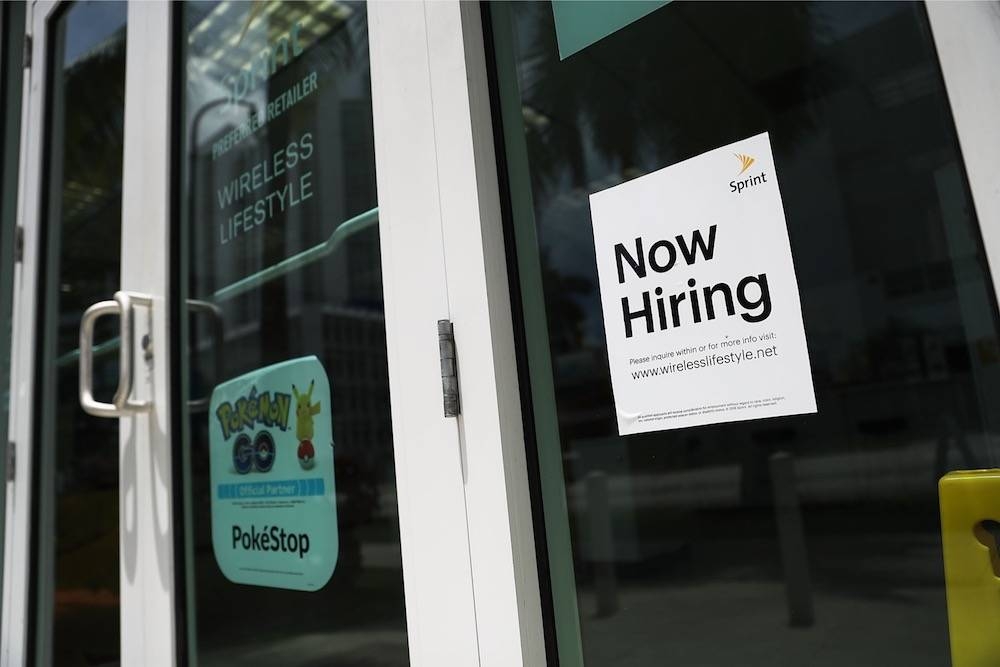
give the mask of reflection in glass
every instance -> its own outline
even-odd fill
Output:
[[[181,7],[183,71],[182,112],[181,289],[186,335],[182,352],[185,408],[184,463],[189,539],[186,545],[189,583],[188,620],[194,649],[201,665],[271,664],[406,665],[408,661],[391,430],[379,248],[366,10],[363,2],[258,3],[190,2]],[[330,377],[340,551],[334,577],[318,592],[303,592],[233,584],[218,569],[212,548],[206,399],[216,385],[262,366],[315,354]]]
[[[126,3],[76,2],[57,13],[49,38],[50,70],[47,129],[42,272],[40,306],[44,313],[39,359],[42,370],[36,409],[37,457],[36,519],[37,571],[33,574],[34,646],[39,655],[49,655],[54,665],[116,665],[119,654],[119,455],[118,420],[90,417],[79,408],[77,351],[80,317],[90,304],[110,298],[119,286],[126,24]],[[117,355],[95,360],[94,384],[97,400],[109,400],[117,385]],[[95,339],[99,343],[115,336],[116,318],[102,318]]]
[[[540,330],[529,303],[543,297],[554,394],[535,418],[558,420],[558,441],[540,440],[543,489],[560,488],[552,476],[563,476],[571,539],[563,546],[550,530],[549,547],[573,559],[578,607],[556,592],[555,611],[564,661],[573,651],[565,616],[578,614],[586,665],[941,665],[949,662],[936,484],[946,470],[998,465],[1000,353],[991,284],[924,9],[908,3],[735,4],[673,2],[563,61],[558,58],[551,6],[547,3],[506,3],[491,8],[516,236],[540,267],[540,282],[521,282],[528,337]],[[819,414],[618,437],[615,423],[588,205],[588,194],[766,130],[772,141],[798,278]],[[558,445],[561,469],[545,469],[545,454]],[[530,360],[537,391],[538,356]],[[559,507],[549,494],[546,514]]]

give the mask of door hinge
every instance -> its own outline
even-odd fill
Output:
[[[15,478],[16,450],[16,445],[14,441],[8,441],[7,445],[6,462],[6,479],[12,482]]]
[[[19,263],[23,261],[24,235],[24,231],[23,226],[18,225],[15,229],[14,250],[14,259],[15,263]]]
[[[459,388],[457,378],[457,366],[455,342],[452,323],[448,320],[438,320],[438,329],[444,417],[457,417],[460,413]]]
[[[22,60],[24,69],[30,69],[32,64],[33,42],[31,34],[25,34],[23,44],[23,55]]]

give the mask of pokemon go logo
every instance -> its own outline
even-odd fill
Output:
[[[224,440],[228,440],[233,434],[259,423],[269,427],[278,427],[283,431],[287,430],[291,397],[289,394],[264,392],[258,395],[255,386],[247,396],[237,399],[234,404],[227,401],[220,404],[215,412],[221,426]]]
[[[255,386],[247,396],[237,399],[234,404],[227,401],[220,404],[216,410],[216,414],[222,429],[224,440],[228,440],[235,433],[248,429],[259,423],[285,431],[288,427],[290,400],[290,394],[263,392],[258,395]],[[252,437],[245,433],[239,433],[233,445],[232,457],[235,471],[240,474],[247,474],[253,470],[264,473],[269,472],[273,467],[276,455],[276,449],[273,437],[266,429],[257,433]]]
[[[260,424],[286,431],[288,427],[291,395],[278,392],[263,392],[258,394],[255,386],[247,396],[239,398],[233,404],[227,401],[220,404],[215,412],[222,429],[224,441],[235,434]],[[274,439],[268,431],[262,430],[252,437],[245,433],[239,433],[233,445],[233,463],[237,473],[246,474],[252,471],[267,472],[273,467],[276,451]],[[315,382],[310,380],[309,390],[301,394],[293,383],[292,390],[296,404],[296,437],[299,441],[297,456],[301,468],[309,471],[315,464],[315,449],[312,442],[315,430],[314,419],[321,411],[320,401],[312,403],[312,398]]]

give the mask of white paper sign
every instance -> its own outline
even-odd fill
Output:
[[[700,425],[817,412],[795,273],[769,138],[764,133],[706,153],[590,196],[603,313],[619,433],[623,435]]]

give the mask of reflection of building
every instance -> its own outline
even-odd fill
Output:
[[[361,311],[341,310],[324,314],[326,336],[323,357],[329,360],[328,372],[336,391],[333,408],[336,441],[355,452],[374,458],[391,454],[391,426],[388,409],[389,401],[385,348],[384,318],[377,313]]]
[[[362,26],[344,23],[352,10],[340,3],[324,3],[319,14],[293,4],[270,3],[266,6],[267,18],[242,35],[228,13],[253,12],[252,6],[222,4],[200,20],[191,32],[188,48],[196,56],[188,87],[189,130],[197,143],[190,176],[195,194],[193,209],[197,271],[193,290],[204,299],[225,286],[267,270],[286,258],[323,243],[344,220],[376,207],[371,105],[367,67],[353,67],[347,53],[364,44]],[[253,364],[261,365],[281,358],[282,350],[305,349],[320,356],[329,373],[334,401],[335,439],[348,450],[355,446],[367,456],[390,446],[380,279],[378,233],[374,228],[352,236],[331,255],[222,305],[225,331],[225,377],[230,377]],[[247,201],[224,207],[216,203],[217,188],[283,151],[290,137],[299,137],[309,132],[314,148],[312,157],[259,191],[270,192],[306,169],[312,171],[312,199],[224,245],[216,238],[215,225]],[[281,37],[297,23],[303,24],[305,51],[290,67],[278,67],[268,79],[246,94],[247,105],[231,108],[222,102],[226,81],[266,44]],[[305,72],[317,73],[318,89],[219,157],[212,158],[211,144],[242,118],[258,111]],[[217,43],[228,43],[232,48],[211,50]]]
[[[355,215],[364,211],[376,200],[374,154],[374,135],[370,102],[359,99],[346,99],[341,102],[341,141],[343,148],[344,163],[349,166],[343,173],[343,189],[345,200],[345,209],[349,215]],[[379,264],[370,260],[379,256],[378,234],[364,234],[353,237],[348,243],[347,262],[347,279],[351,285],[352,300],[361,303],[372,303],[381,302],[382,287]]]
[[[922,34],[914,30],[912,16],[898,7],[872,7],[864,18],[848,19],[832,6],[818,5],[796,19],[821,25],[826,37],[812,44],[789,41],[730,89],[733,98],[757,92],[769,115],[762,121],[772,133],[803,310],[819,413],[807,419],[793,418],[624,438],[637,470],[676,471],[676,467],[735,465],[745,473],[732,479],[760,502],[769,502],[769,488],[749,478],[766,475],[766,455],[786,447],[830,469],[820,497],[870,497],[875,479],[898,480],[900,494],[932,497],[941,431],[975,432],[968,457],[952,444],[948,466],[967,466],[980,459],[992,434],[1000,433],[1000,406],[976,397],[1000,389],[993,298],[976,229],[965,204],[962,177],[946,133],[927,131],[941,113],[936,61],[920,58]],[[652,110],[657,91],[639,90],[642,100],[623,108],[589,99],[574,108],[546,92],[560,85],[585,89],[575,77],[602,76],[589,69],[545,68],[538,59],[525,64],[526,88],[536,98],[522,100],[532,115],[524,121],[530,138],[551,143],[530,146],[540,156],[533,176],[549,317],[567,298],[561,284],[576,278],[591,288],[571,300],[586,312],[586,322],[601,322],[596,271],[589,243],[587,189],[570,187],[545,169],[567,180],[576,166],[552,158],[565,142],[579,141],[583,172],[602,187],[621,181],[630,142],[638,141],[644,151],[633,158],[643,174],[714,145],[693,146],[697,136],[718,137],[714,128],[731,122],[731,106],[701,104],[680,137],[659,135],[686,107]],[[576,342],[562,334],[566,316],[549,323],[561,431],[570,461],[578,457],[572,442],[614,436],[614,421],[606,406],[613,404],[602,330]],[[685,89],[697,100],[697,87],[679,71],[653,83],[666,99]],[[646,51],[647,63],[670,60],[679,48],[667,39]],[[607,46],[601,57],[613,72],[621,71],[625,51]],[[888,42],[908,54],[872,63],[865,54],[877,53]],[[637,138],[623,120],[635,116],[649,119],[639,124],[651,134]],[[778,81],[788,84],[781,100],[769,98]],[[604,128],[576,135],[576,122]],[[539,114],[550,123],[536,131],[530,120]],[[518,16],[533,26],[538,19],[527,9]],[[600,84],[612,89],[619,84],[611,76]],[[925,481],[914,486],[901,480],[916,476]],[[684,29],[664,23],[662,29],[683,33]]]
[[[189,359],[192,386],[206,395],[214,385],[268,365],[315,354],[328,376],[332,404],[321,413],[332,421],[338,545],[336,581],[283,615],[279,622],[323,630],[321,618],[361,607],[352,588],[377,579],[364,595],[392,596],[399,586],[399,551],[378,226],[358,227],[332,250],[327,244],[344,222],[376,209],[373,127],[364,6],[329,1],[316,3],[222,3],[205,16],[190,15],[186,109],[189,161],[184,165],[189,209],[185,211],[189,258],[187,286],[192,296],[218,306],[217,338],[213,337],[212,314],[207,308],[191,314],[194,358]],[[216,231],[220,222],[270,197],[309,174],[310,195],[258,224],[243,225],[241,236],[222,239]],[[190,413],[192,476],[196,509],[211,504],[204,414]],[[200,585],[218,588],[225,600],[237,601],[243,592],[228,587],[211,563],[212,527],[208,514],[194,514],[198,558],[209,567]],[[302,29],[303,51],[286,64],[283,52],[266,76],[246,75],[246,63],[285,39],[294,24]],[[306,78],[315,79],[316,87],[256,127],[262,113]],[[234,106],[227,103],[228,84],[236,74],[253,83]],[[377,610],[397,640],[401,609],[388,605]],[[201,634],[226,638],[232,625],[202,622]],[[235,184],[238,196],[219,198],[220,188]],[[219,292],[238,284],[248,287],[237,294]],[[294,150],[300,159],[292,166],[287,157]],[[372,552],[383,555],[378,563],[369,559]],[[240,30],[247,15],[250,28]]]

